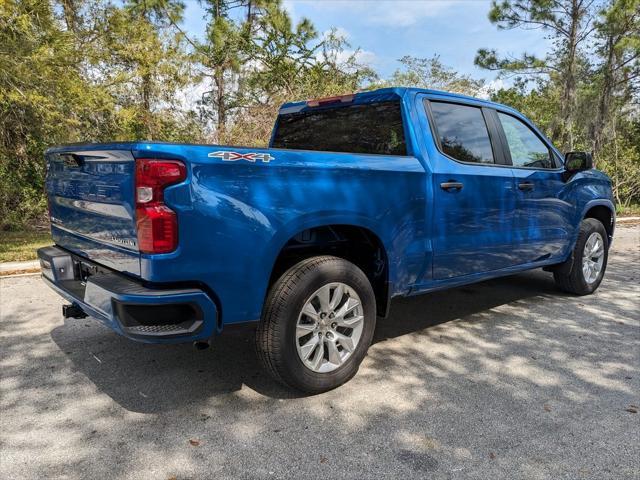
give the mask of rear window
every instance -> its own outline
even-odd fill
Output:
[[[391,155],[407,155],[400,101],[389,101],[317,110],[280,115],[272,146],[276,148]]]

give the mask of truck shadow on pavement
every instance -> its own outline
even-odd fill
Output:
[[[93,319],[66,319],[63,325],[52,330],[51,338],[73,363],[75,369],[91,380],[97,388],[127,410],[142,413],[162,412],[193,405],[219,395],[238,391],[245,385],[263,395],[273,398],[297,398],[305,395],[281,387],[263,371],[253,350],[253,338],[250,332],[243,334],[228,334],[215,340],[209,350],[197,351],[189,344],[177,345],[157,345],[137,344],[112,332]],[[436,325],[488,311],[499,306],[516,302],[544,302],[547,296],[562,296],[555,286],[550,274],[539,271],[506,277],[444,291],[393,300],[390,318],[378,320],[373,344],[417,332],[426,331]]]
[[[207,478],[224,471],[224,478],[289,478],[312,472],[328,478],[541,478],[634,478],[638,476],[637,408],[640,389],[640,319],[638,312],[640,266],[636,236],[630,248],[613,254],[604,283],[596,294],[584,297],[566,296],[557,290],[549,273],[535,271],[450,290],[394,301],[391,318],[379,321],[374,342],[357,375],[344,386],[322,395],[305,397],[278,386],[262,370],[254,354],[251,337],[235,335],[219,339],[209,351],[195,351],[191,345],[165,346],[135,344],[91,319],[61,321],[57,314],[61,301],[35,278],[3,280],[2,327],[0,334],[0,404],[5,478]]]

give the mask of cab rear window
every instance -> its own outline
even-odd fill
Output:
[[[278,121],[272,144],[275,148],[390,155],[407,155],[407,150],[404,133],[400,101],[387,101],[313,110],[280,115]]]

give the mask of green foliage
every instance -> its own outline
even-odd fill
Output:
[[[400,68],[387,80],[379,80],[374,71],[359,60],[361,54],[334,30],[320,36],[308,18],[295,23],[277,0],[201,0],[208,24],[203,40],[190,39],[181,26],[185,3],[179,0],[0,0],[0,230],[15,229],[46,223],[43,183],[45,172],[43,153],[48,146],[62,143],[141,139],[266,145],[277,110],[282,102],[348,93],[372,87],[399,85],[438,89],[480,96],[488,90],[484,82],[446,67],[437,55],[427,58],[403,56]],[[638,112],[640,81],[640,0],[603,0],[599,2],[575,2],[571,0],[500,0],[492,3],[489,18],[499,29],[540,28],[555,41],[547,56],[502,57],[496,49],[479,49],[476,63],[505,77],[516,77],[512,87],[493,93],[493,98],[523,111],[561,146],[594,150],[597,165],[612,176],[617,201],[624,206],[640,202],[640,132]]]
[[[123,9],[108,5],[97,27],[100,38],[92,64],[99,71],[100,84],[109,94],[117,106],[116,115],[116,129],[111,135],[115,140],[140,139],[156,140],[160,139],[169,141],[184,138],[184,122],[191,114],[181,115],[177,94],[193,83],[192,70],[183,35],[176,32],[168,26],[178,19],[182,6],[166,0],[131,0]],[[198,131],[197,127],[194,132],[197,137]]]
[[[617,204],[624,208],[640,204],[640,120],[633,123],[628,123],[617,129],[614,135],[604,144],[596,161],[596,167],[608,174],[612,180]]]
[[[363,84],[376,78],[375,72],[358,61],[359,50],[351,51],[348,42],[333,29],[320,39],[310,21],[305,18],[295,26],[286,12],[277,5],[271,5],[260,19],[258,24],[261,34],[253,43],[249,58],[254,67],[245,71],[239,89],[243,115],[236,118],[228,137],[229,143],[266,145],[279,105],[288,101],[344,94],[359,90]]]
[[[382,82],[375,86],[405,86],[441,90],[474,96],[481,94],[485,86],[484,80],[473,79],[470,75],[464,75],[457,72],[453,69],[444,65],[437,54],[430,58],[418,58],[410,56],[404,56],[399,61],[402,65],[401,69],[396,70],[388,81]]]
[[[160,13],[170,5],[167,1],[130,2],[121,8],[102,1],[64,2],[59,5],[40,0],[8,0],[0,3],[0,229],[22,228],[46,222],[46,204],[43,193],[44,166],[43,151],[54,144],[90,141],[153,139],[191,141],[203,139],[201,123],[193,112],[185,111],[176,100],[177,94],[192,82],[189,59],[182,37],[169,29],[169,20],[160,20]],[[154,6],[145,17],[137,8],[144,3]],[[172,10],[172,20],[177,18],[180,8]]]
[[[557,145],[566,150],[582,150],[593,151],[596,165],[611,177],[616,201],[623,207],[640,202],[640,121],[638,108],[640,89],[640,0],[608,0],[601,2],[575,2],[571,0],[506,0],[493,3],[488,18],[500,28],[541,28],[549,33],[554,42],[548,55],[541,59],[526,54],[519,58],[500,57],[495,50],[480,49],[476,57],[476,64],[486,69],[499,71],[502,77],[517,76],[514,86],[493,93],[492,99],[512,106],[526,114],[545,131]]]
[[[266,144],[278,105],[286,100],[352,92],[375,74],[357,61],[357,50],[348,54],[346,41],[333,32],[321,39],[307,18],[295,24],[277,0],[202,0],[209,20],[204,41],[191,40],[180,27],[185,4],[179,0],[126,0],[118,3],[107,0],[1,0],[0,13],[0,228],[6,230],[46,223],[43,183],[45,172],[43,153],[47,147],[61,143],[143,139],[185,142],[217,141]],[[196,104],[187,98],[192,90],[209,87]]]
[[[5,228],[41,220],[45,208],[42,183],[45,171],[42,153],[46,146],[57,143],[78,141],[84,138],[83,132],[108,122],[113,107],[108,96],[85,81],[77,66],[81,61],[73,34],[58,27],[50,4],[37,0],[9,0],[0,2],[0,225]]]

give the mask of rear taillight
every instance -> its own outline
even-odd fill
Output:
[[[135,178],[136,194],[137,237],[139,250],[144,253],[167,253],[176,249],[178,244],[178,227],[176,213],[164,204],[164,190],[167,186],[186,180],[186,167],[181,161],[173,160],[138,159],[136,163],[136,174]]]

